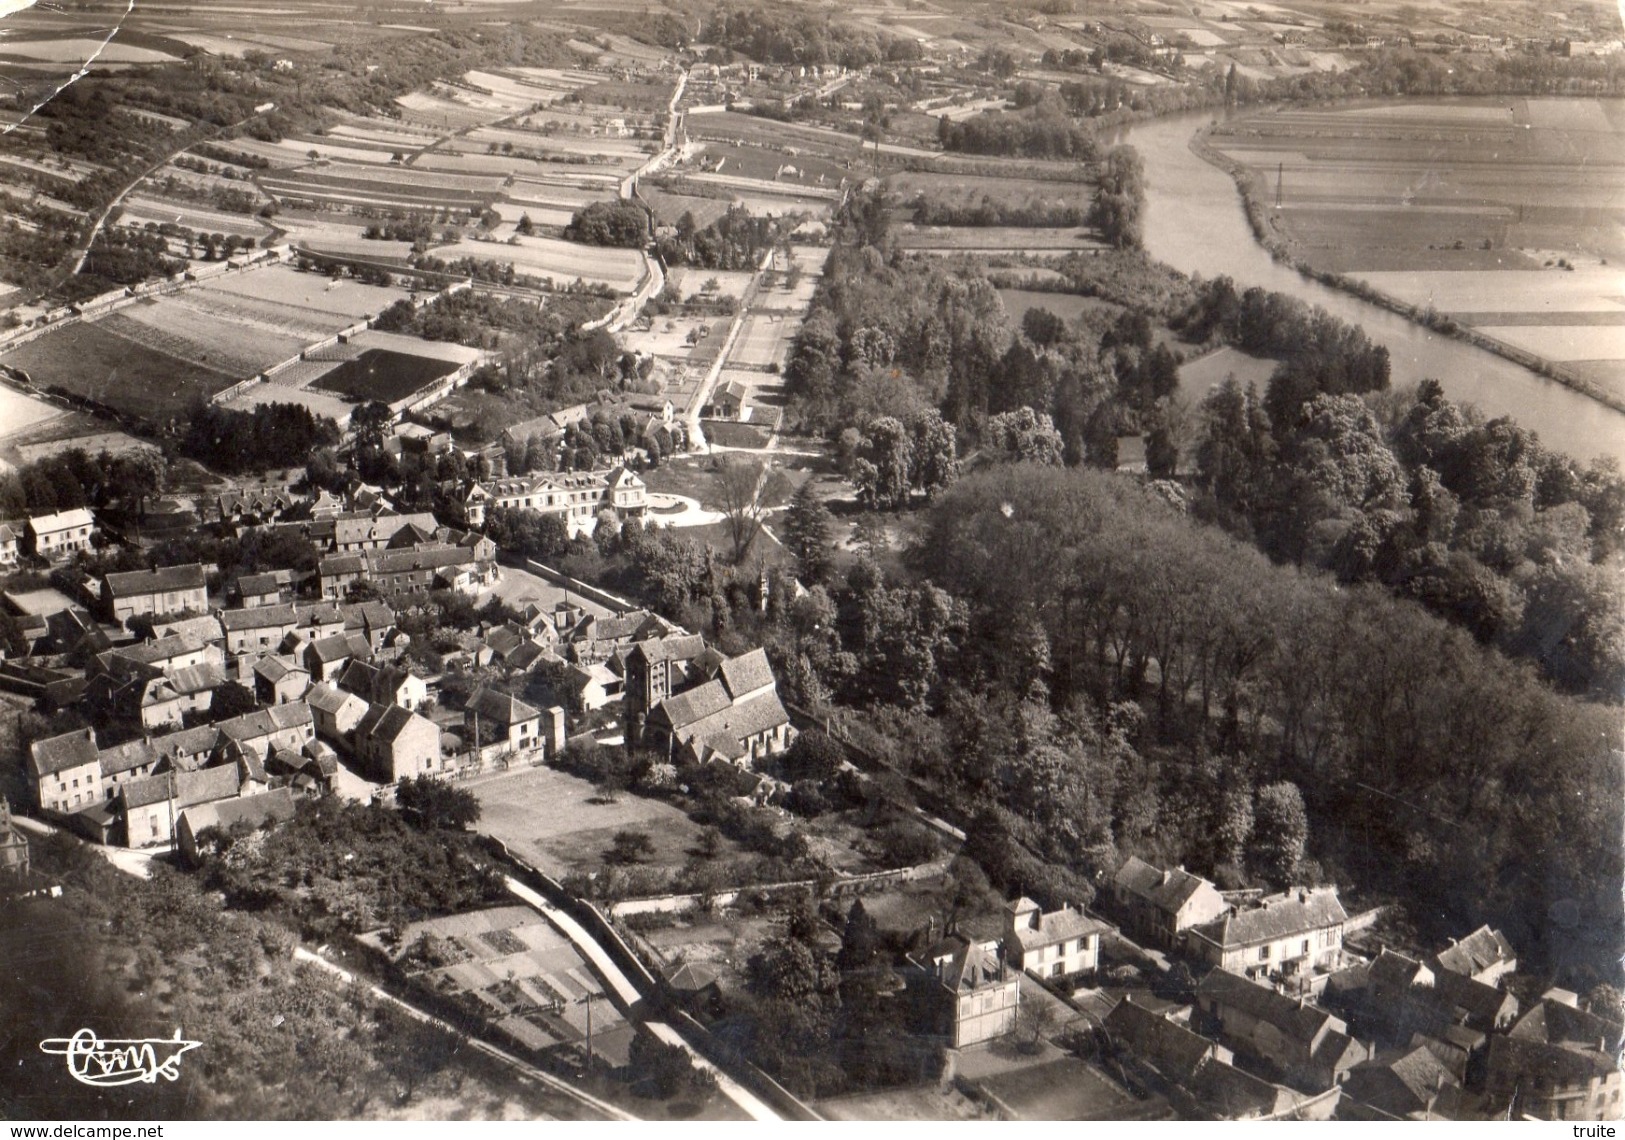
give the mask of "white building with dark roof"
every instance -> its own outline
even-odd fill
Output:
[[[650,710],[642,731],[671,757],[701,764],[717,758],[747,769],[755,761],[786,750],[794,736],[789,718],[776,692],[776,681],[764,651],[759,648],[743,655],[721,661],[713,678],[665,698]]]
[[[1024,896],[1005,906],[1006,919],[1005,954],[1011,965],[1037,977],[1061,978],[1095,971],[1098,966],[1100,937],[1113,928],[1109,923],[1087,914],[1081,908],[1070,906],[1046,913],[1034,900]]]
[[[27,520],[26,536],[30,551],[39,558],[53,560],[69,557],[73,554],[91,549],[92,539],[96,529],[93,517],[87,509],[75,508],[67,511],[54,512],[31,517]]]
[[[1311,986],[1342,966],[1343,929],[1348,917],[1339,900],[1336,886],[1292,890],[1232,909],[1215,920],[1185,929],[1183,936],[1187,954],[1209,965],[1250,978],[1271,977],[1291,986]]]

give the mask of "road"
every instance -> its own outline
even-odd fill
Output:
[[[540,913],[571,941],[578,953],[588,960],[613,991],[619,1002],[628,1013],[642,998],[642,994],[591,935],[575,920],[549,903],[546,899],[509,876],[504,882],[509,892]],[[752,1119],[758,1121],[778,1121],[784,1119],[767,1105],[698,1053],[670,1026],[660,1021],[643,1021],[644,1028],[664,1042],[677,1045],[687,1051],[695,1065],[715,1074],[719,1090]]]

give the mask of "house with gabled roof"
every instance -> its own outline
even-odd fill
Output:
[[[294,657],[268,655],[256,661],[253,668],[256,698],[261,704],[270,705],[280,704],[301,699],[310,688],[312,681],[309,671]]]
[[[207,581],[204,567],[199,563],[123,573],[108,573],[103,576],[101,587],[101,602],[104,618],[124,625],[135,616],[158,616],[202,613],[208,610]]]
[[[35,801],[43,810],[66,814],[103,801],[102,781],[96,736],[93,729],[85,728],[32,742],[29,747],[27,773]]]
[[[1433,964],[1438,971],[1466,977],[1491,986],[1497,986],[1505,976],[1516,972],[1518,962],[1516,953],[1504,934],[1485,925],[1460,940],[1451,939],[1449,946],[1433,956]]]
[[[1005,953],[1012,966],[1038,977],[1058,978],[1094,972],[1098,966],[1101,935],[1113,929],[1109,923],[1089,915],[1079,907],[1067,906],[1047,913],[1033,900],[1024,896],[1006,905]]]
[[[224,632],[227,652],[234,655],[271,652],[282,643],[284,638],[298,628],[299,616],[295,606],[290,603],[220,611],[217,616]]]
[[[314,639],[304,650],[302,660],[313,681],[336,681],[352,660],[363,659],[370,656],[371,650],[365,638],[359,635],[336,633]]]
[[[1485,1087],[1494,1114],[1546,1120],[1617,1120],[1622,1118],[1621,1025],[1571,1006],[1572,995],[1550,991],[1505,1033],[1491,1037]]]
[[[1343,1087],[1345,1096],[1355,1104],[1373,1110],[1383,1118],[1406,1120],[1436,1120],[1455,1119],[1460,1106],[1461,1084],[1453,1072],[1427,1047],[1418,1045],[1371,1058],[1350,1070]]]
[[[1368,1057],[1368,1050],[1349,1034],[1346,1022],[1300,996],[1293,998],[1224,969],[1214,969],[1203,978],[1196,991],[1196,1002],[1202,1024],[1194,1027],[1213,1034],[1234,1051],[1252,1058],[1290,1086],[1309,1093],[1320,1093],[1340,1083],[1347,1071]]]
[[[26,524],[20,521],[0,521],[0,568],[11,568],[17,565],[21,556],[24,533]]]
[[[1289,891],[1232,908],[1211,921],[1187,928],[1182,934],[1186,954],[1209,965],[1248,977],[1272,977],[1319,992],[1329,974],[1341,967],[1343,930],[1347,917],[1334,885]]]
[[[369,704],[365,698],[354,693],[340,689],[330,683],[321,683],[312,686],[303,698],[311,710],[316,731],[322,738],[348,748],[355,728],[367,711]]]
[[[511,695],[496,689],[480,686],[465,705],[464,722],[469,740],[477,743],[483,739],[493,740],[506,752],[524,751],[544,747],[541,729],[542,712]]]
[[[360,553],[330,554],[318,562],[318,574],[321,596],[326,599],[336,600],[347,597],[352,588],[367,580],[367,561]]]
[[[911,959],[929,990],[937,1031],[949,1046],[957,1049],[1002,1037],[1014,1029],[1020,1006],[1020,971],[1009,969],[998,941],[974,938],[954,932]]]
[[[90,550],[96,527],[91,512],[84,508],[74,508],[68,510],[43,514],[28,518],[26,526],[26,541],[29,552],[40,558],[53,561],[69,557],[76,553]]]
[[[385,784],[438,771],[443,767],[440,727],[428,719],[394,704],[373,704],[355,728],[354,753],[366,776]]]
[[[1229,907],[1213,883],[1180,867],[1170,870],[1158,868],[1134,856],[1130,856],[1116,874],[1111,885],[1111,896],[1125,933],[1163,949],[1172,950],[1179,947],[1183,930],[1214,919]]]
[[[223,658],[218,651],[224,642],[224,631],[217,616],[210,614],[193,617],[161,620],[153,625],[155,638],[183,637],[203,647],[216,646],[217,652],[211,659],[219,663]]]
[[[276,605],[290,600],[293,587],[293,574],[288,569],[261,573],[242,575],[236,579],[235,589],[240,605],[245,608],[268,605]]]
[[[257,758],[262,762],[274,750],[281,748],[298,750],[315,737],[314,723],[310,709],[304,701],[298,701],[257,710],[219,723],[215,726],[220,732],[223,746]]]
[[[404,669],[385,666],[377,666],[355,658],[346,665],[336,681],[338,687],[358,695],[375,704],[394,704],[413,712],[427,700],[427,685],[423,679]]]
[[[264,789],[266,781],[263,773],[242,760],[194,770],[167,769],[129,782],[121,787],[115,806],[121,819],[124,845],[136,848],[170,844],[175,838],[174,828],[178,814],[191,807],[254,794]]]
[[[365,637],[374,654],[384,648],[386,639],[396,627],[396,614],[390,606],[381,601],[371,600],[355,604],[341,604],[339,608],[344,618],[344,633],[358,633]]]
[[[199,858],[199,836],[212,829],[227,831],[240,827],[255,829],[292,819],[296,810],[292,792],[284,787],[236,800],[199,805],[182,811],[177,822],[177,836],[182,853],[188,862],[195,865]]]

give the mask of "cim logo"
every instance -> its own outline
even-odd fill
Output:
[[[107,1040],[99,1038],[91,1029],[80,1029],[70,1038],[53,1038],[41,1042],[40,1049],[47,1054],[64,1056],[69,1074],[83,1084],[100,1087],[120,1086],[138,1083],[154,1084],[159,1076],[172,1082],[178,1078],[180,1056],[199,1046],[198,1042],[183,1040],[179,1028],[172,1039]]]

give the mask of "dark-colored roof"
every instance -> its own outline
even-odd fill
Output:
[[[360,574],[364,572],[367,564],[365,558],[360,553],[341,553],[322,558],[318,564],[318,576],[327,577],[348,574]]]
[[[384,743],[392,743],[409,727],[418,722],[433,726],[432,722],[397,705],[391,704],[376,704],[371,706],[357,727],[356,734],[358,740],[372,738]]]
[[[145,665],[153,665],[199,651],[202,647],[190,638],[173,635],[154,640],[123,646],[108,650],[104,657],[114,658]]]
[[[109,778],[149,765],[156,765],[160,755],[150,739],[136,739],[100,750],[98,758],[102,775]]]
[[[254,711],[232,719],[220,722],[216,726],[223,735],[229,739],[239,741],[267,736],[279,731],[312,723],[310,709],[302,700],[272,706]]]
[[[731,696],[737,699],[756,690],[774,686],[775,678],[764,650],[759,648],[725,661],[720,668],[721,678]]]
[[[712,681],[664,699],[651,711],[650,719],[668,725],[673,731],[681,732],[705,718],[730,707],[731,701],[728,693],[721,681]]]
[[[255,826],[271,821],[285,821],[295,815],[295,802],[291,791],[286,788],[278,788],[261,794],[191,807],[182,812],[179,822],[187,827],[194,836],[210,827],[226,828],[242,822]]]
[[[303,667],[292,661],[276,656],[265,656],[256,661],[253,672],[273,684],[294,673],[309,673]]]
[[[294,606],[290,604],[275,605],[224,610],[218,616],[224,631],[231,632],[272,627],[286,627],[291,628],[297,624],[297,614]]]
[[[1370,984],[1387,992],[1404,990],[1410,987],[1424,968],[1420,962],[1397,952],[1384,948],[1367,968]]]
[[[354,655],[354,648],[348,639],[342,634],[335,634],[316,639],[310,647],[319,660],[324,664],[349,658]]]
[[[718,978],[716,971],[700,963],[687,962],[677,967],[667,977],[668,984],[675,990],[684,993],[695,993],[716,983]]]
[[[87,728],[36,741],[30,745],[29,775],[39,778],[82,766],[98,763],[98,750],[93,731]]]
[[[539,718],[541,714],[539,710],[508,694],[481,686],[469,700],[466,709],[492,721],[508,726],[530,720]]]
[[[1099,935],[1113,929],[1109,924],[1070,906],[1057,911],[1040,914],[1038,928],[1018,927],[1013,933],[1013,939],[1024,953],[1076,938]],[[1022,899],[1017,905],[1028,900]]]
[[[1105,1026],[1115,1043],[1152,1065],[1167,1078],[1186,1085],[1204,1059],[1210,1056],[1214,1047],[1211,1041],[1136,1003],[1129,997],[1119,1002],[1105,1020]]]
[[[1274,1026],[1290,1039],[1306,1043],[1312,1040],[1330,1022],[1337,1020],[1326,1011],[1253,982],[1239,975],[1215,968],[1198,985],[1197,994],[1203,1001],[1214,1000]]]
[[[629,658],[635,654],[650,664],[660,661],[691,661],[705,651],[703,636],[695,634],[680,634],[638,641],[625,651],[625,656]]]
[[[129,597],[155,593],[202,589],[206,589],[206,573],[202,563],[140,571],[105,574],[104,581],[111,597]]]
[[[439,570],[463,564],[470,561],[468,552],[462,548],[450,545],[437,545],[398,550],[368,550],[365,555],[370,572],[375,575]]]
[[[247,597],[279,593],[283,584],[279,575],[275,572],[241,575],[237,580],[238,596]]]
[[[1452,973],[1471,976],[1499,963],[1516,961],[1516,953],[1502,933],[1485,925],[1436,955],[1434,959],[1441,969]]]
[[[1508,1036],[1520,1039],[1546,1042],[1553,1044],[1572,1044],[1595,1049],[1600,1043],[1605,1052],[1615,1053],[1621,1046],[1622,1028],[1619,1024],[1547,997],[1533,1006],[1508,1031]]]
[[[1338,899],[1336,887],[1323,887],[1310,890],[1292,891],[1260,900],[1258,904],[1233,910],[1210,922],[1191,928],[1191,933],[1225,948],[1246,947],[1323,929],[1346,922],[1347,914]]]
[[[1217,891],[1210,882],[1181,868],[1165,871],[1131,855],[1113,878],[1115,885],[1143,899],[1165,913],[1174,914],[1194,895],[1204,887]]]

